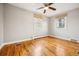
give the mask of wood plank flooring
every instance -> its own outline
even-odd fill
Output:
[[[59,39],[52,37],[47,36],[47,37],[40,38],[32,40],[21,42],[7,45],[3,46],[3,47],[0,51],[0,56],[79,56],[79,43],[76,43],[64,40],[60,39]]]

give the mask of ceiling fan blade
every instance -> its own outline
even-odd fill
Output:
[[[45,7],[48,6],[48,3],[43,3]]]
[[[47,13],[46,12],[45,8],[43,13]]]
[[[43,9],[45,7],[39,7],[41,8],[37,8],[39,9]]]
[[[50,3],[47,5],[52,5],[54,3]]]
[[[54,10],[56,10],[56,8],[50,7],[49,8],[49,9]]]

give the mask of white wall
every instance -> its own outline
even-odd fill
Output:
[[[29,11],[25,10],[12,6],[8,4],[5,4],[5,15],[4,28],[5,29],[4,34],[4,39],[5,37],[4,42],[10,42],[22,40],[26,39],[29,40],[27,39],[31,39],[34,37],[32,36],[37,36],[46,35],[47,33],[48,32],[44,30],[47,30],[47,27],[46,22],[42,22],[45,23],[43,27],[40,29],[44,29],[40,31],[39,35],[33,31],[35,30],[34,24],[35,26],[34,21],[35,21],[33,15],[33,13]],[[44,26],[45,26],[45,27],[44,28]],[[38,31],[39,31],[39,30],[38,29]]]
[[[34,25],[33,23],[34,27],[34,36],[33,34],[34,38],[37,37],[41,37],[49,35],[48,34],[48,19],[34,19]]]
[[[68,23],[69,21],[68,26],[68,30],[70,34],[70,37],[73,39],[78,39],[79,41],[79,9],[78,9],[71,11],[68,15]]]
[[[22,40],[27,39],[28,41],[28,39],[33,37],[34,36],[38,36],[36,37],[40,36],[49,35],[47,34],[53,35],[59,37],[71,39],[79,39],[79,26],[78,28],[79,22],[79,9],[73,10],[69,12],[67,18],[66,23],[67,23],[65,28],[61,29],[63,28],[58,28],[56,27],[57,19],[51,19],[53,18],[49,19],[48,20],[47,22],[46,20],[39,23],[42,25],[39,25],[39,27],[33,22],[36,22],[34,18],[33,15],[33,13],[29,11],[18,8],[7,4],[5,4],[5,10],[4,25],[4,44],[6,42],[10,42]],[[40,29],[38,28],[41,27]],[[38,23],[40,22],[37,22]]]
[[[33,29],[33,17],[31,12],[27,11],[24,10],[10,5],[6,4],[5,5],[5,17],[4,26],[5,32],[4,39],[5,37],[4,42],[10,42],[17,41],[25,39],[28,39],[32,37]]]
[[[3,4],[0,4],[0,44],[4,43],[3,42]]]
[[[57,37],[70,40],[70,39],[74,39],[79,40],[79,9],[74,9],[76,10],[73,10],[69,12],[68,13],[67,18],[65,22],[66,24],[65,28],[59,28],[55,27],[57,26],[57,19],[55,19],[51,18],[50,23],[50,27],[51,25],[49,33],[52,35],[56,36]]]

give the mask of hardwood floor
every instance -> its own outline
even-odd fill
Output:
[[[52,37],[47,36],[47,37],[40,38],[32,40],[21,42],[7,45],[3,46],[3,47],[0,51],[0,56],[79,56],[79,43],[76,43],[64,40],[60,39],[59,39]]]

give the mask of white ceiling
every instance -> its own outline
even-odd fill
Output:
[[[12,5],[17,7],[22,8],[26,10],[28,10],[34,12],[42,13],[43,15],[49,16],[47,17],[51,16],[65,12],[78,8],[79,8],[79,4],[77,3],[54,3],[54,5],[50,5],[56,8],[56,11],[53,11],[48,9],[45,14],[43,13],[43,9],[38,10],[36,9],[40,7],[44,5],[41,3],[9,3]]]

